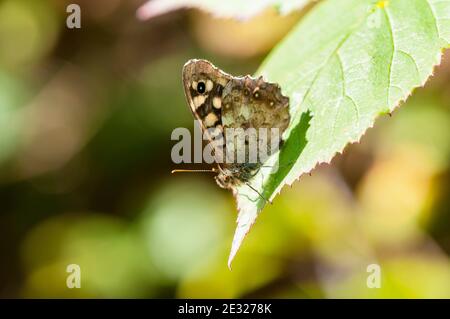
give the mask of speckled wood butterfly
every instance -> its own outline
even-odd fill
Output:
[[[276,84],[264,81],[262,77],[256,78],[249,76],[237,77],[229,75],[205,60],[189,60],[184,66],[182,76],[185,94],[191,110],[195,118],[200,121],[203,132],[207,132],[207,136],[210,141],[214,141],[214,154],[215,158],[221,157],[228,146],[236,146],[237,140],[227,141],[227,129],[244,129],[253,128],[257,130],[261,128],[271,129],[276,128],[281,136],[288,126],[290,120],[289,109],[289,98],[282,95],[280,87]],[[244,183],[253,189],[262,197],[248,182],[263,164],[261,161],[251,162],[222,162],[217,159],[218,167],[211,170],[218,173],[215,179],[220,187],[230,189],[235,193],[236,187]],[[259,141],[261,137],[256,133],[255,138]],[[267,138],[267,147],[270,147],[270,140]],[[277,143],[283,143],[280,138]],[[277,149],[281,145],[276,145]]]

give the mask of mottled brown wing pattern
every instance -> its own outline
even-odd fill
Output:
[[[281,94],[280,86],[274,84],[265,82],[262,77],[254,78],[247,76],[240,78],[235,78],[229,81],[223,92],[222,124],[225,130],[229,128],[241,128],[246,129],[251,128],[255,128],[257,133],[259,128],[265,128],[269,131],[274,128],[278,129],[280,136],[288,126],[290,118],[288,106],[289,106],[289,99]],[[266,147],[270,153],[270,135],[269,133]],[[261,136],[255,135],[258,141]],[[247,153],[250,148],[246,148]],[[245,157],[248,158],[248,153]]]
[[[226,130],[230,128],[240,128],[244,129],[253,128],[278,128],[280,135],[284,132],[290,122],[289,109],[289,99],[281,94],[280,87],[276,84],[265,82],[262,77],[254,78],[249,76],[241,77],[234,77],[220,70],[207,61],[203,60],[189,60],[183,68],[183,81],[186,96],[192,112],[195,118],[201,121],[203,131],[210,129],[209,137],[212,142],[217,133],[222,133],[224,138],[220,141],[214,140],[225,148],[231,141],[225,141]],[[254,171],[258,169],[261,163],[224,163],[219,165],[219,174],[215,177],[220,187],[232,189],[238,185],[249,180]],[[216,148],[217,158],[223,159],[222,149]]]

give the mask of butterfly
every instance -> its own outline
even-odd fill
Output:
[[[252,162],[248,161],[249,156],[248,149],[245,150],[245,162],[224,162],[220,160],[229,147],[239,148],[238,142],[243,142],[247,146],[249,136],[243,137],[244,141],[238,137],[227,140],[227,129],[245,129],[254,128],[257,133],[253,137],[260,143],[262,137],[258,135],[259,129],[264,128],[271,129],[276,128],[281,136],[288,126],[290,121],[289,106],[289,98],[282,94],[279,85],[267,82],[261,77],[256,78],[249,76],[233,76],[221,70],[208,61],[199,59],[189,60],[183,67],[182,78],[185,95],[191,111],[196,119],[201,123],[201,128],[213,146],[213,151],[218,167],[209,171],[217,173],[215,180],[220,187],[236,192],[236,187],[245,183],[263,198],[261,194],[248,183],[263,164],[260,159]],[[263,140],[267,148],[271,148],[271,139]],[[275,145],[277,150],[283,141],[279,138],[279,145]]]

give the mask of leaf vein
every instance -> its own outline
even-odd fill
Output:
[[[348,98],[352,103],[354,106],[355,111],[357,119],[357,126],[359,129],[360,125],[360,113],[359,108],[355,101],[354,100],[347,92],[346,84],[344,67],[343,65],[343,61],[339,53],[340,52],[337,52],[337,56],[340,68],[342,75],[342,84],[343,96]],[[337,116],[336,115],[335,121],[337,120]]]
[[[413,61],[417,75],[417,79],[419,84],[420,84],[420,79],[421,77],[419,67],[416,60],[414,58],[411,54],[403,50],[400,50],[399,48],[398,52],[403,54],[408,57]]]
[[[389,63],[388,70],[388,76],[387,97],[387,107],[390,108],[390,97],[392,85],[392,69],[394,61],[396,49],[395,43],[394,32],[392,27],[392,23],[387,9],[386,6],[383,10],[384,14],[385,13],[388,24],[388,29],[391,37],[392,49],[391,62]]]
[[[441,34],[438,22],[439,19],[438,19],[433,7],[429,1],[430,0],[425,0],[425,2],[428,6],[432,15],[433,19],[434,19],[434,23],[437,35],[440,40],[446,42],[442,37],[441,39]],[[444,2],[443,0],[442,2]]]

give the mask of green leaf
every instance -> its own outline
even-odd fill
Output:
[[[309,172],[320,163],[327,163],[349,143],[358,142],[367,129],[373,126],[377,116],[391,112],[410,95],[414,88],[422,86],[433,72],[433,67],[440,63],[441,50],[449,46],[450,38],[450,0],[397,0],[383,1],[359,0],[328,0],[320,3],[303,19],[268,57],[258,72],[270,81],[281,84],[284,94],[290,97],[291,124],[284,135],[286,142],[282,148],[250,182],[266,198],[273,199],[286,184],[290,185],[303,174]],[[265,200],[245,185],[236,190],[239,213],[236,230],[229,258],[229,266],[258,214],[265,205]],[[265,168],[273,164],[275,168]]]
[[[18,81],[0,70],[0,165],[11,158],[14,155],[18,148],[21,140],[21,131],[23,128],[23,116],[22,107],[24,91],[21,87]]]
[[[231,0],[151,0],[140,7],[137,13],[138,17],[142,19],[148,19],[172,11],[183,8],[196,8],[213,14],[214,16],[224,18],[234,18],[244,20],[251,18],[251,17],[260,13],[265,9],[269,7],[274,7],[278,9],[281,14],[286,14],[294,10],[302,8],[312,0],[263,0],[253,1]]]

